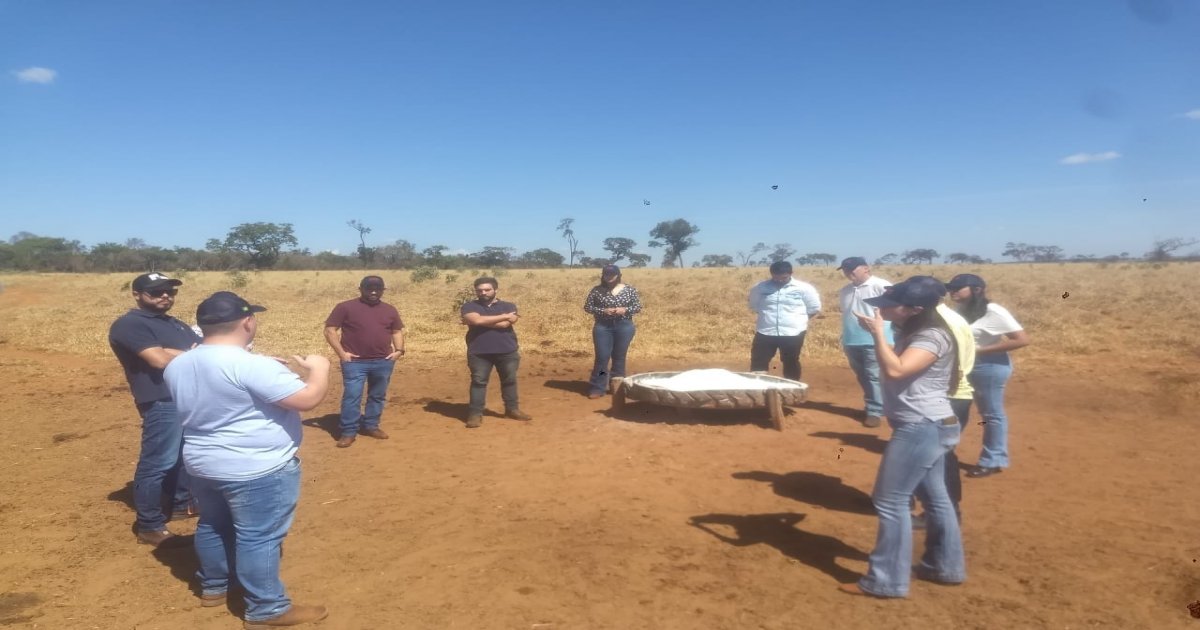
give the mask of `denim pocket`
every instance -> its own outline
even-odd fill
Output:
[[[957,422],[950,424],[938,423],[939,439],[940,446],[948,450],[952,449],[959,443],[961,434],[961,429]]]

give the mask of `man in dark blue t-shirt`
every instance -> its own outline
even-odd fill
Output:
[[[169,500],[173,518],[191,516],[187,474],[181,466],[182,430],[172,398],[163,378],[163,370],[172,359],[195,346],[201,339],[190,327],[166,313],[172,308],[180,281],[158,272],[139,275],[132,283],[132,293],[136,306],[112,324],[109,334],[109,344],[122,366],[142,422],[141,448],[133,483],[137,538],[138,543],[160,546],[176,537],[165,528],[170,517],[164,512],[164,502]]]
[[[497,299],[498,280],[491,277],[481,277],[474,281],[476,300],[465,303],[460,310],[461,322],[469,327],[466,337],[468,356],[468,366],[471,373],[470,400],[466,428],[476,428],[482,425],[482,415],[485,408],[487,388],[493,366],[500,375],[502,396],[508,418],[527,421],[533,418],[519,409],[517,385],[517,373],[520,359],[516,335],[513,326],[519,319],[516,304]]]

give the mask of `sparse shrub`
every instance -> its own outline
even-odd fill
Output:
[[[411,272],[410,277],[412,283],[419,283],[430,280],[433,280],[439,277],[440,272],[437,268],[430,266],[421,266],[416,268]]]
[[[458,313],[464,304],[476,298],[475,292],[473,287],[461,287],[455,294],[453,298],[452,309],[453,313]]]
[[[231,288],[240,289],[248,286],[250,279],[245,273],[239,270],[232,270],[226,273]]]
[[[458,279],[459,275],[456,273],[446,273],[445,280],[446,284],[453,284]]]
[[[526,280],[527,279],[532,279],[536,277],[535,273],[531,271],[528,271],[525,275]]]

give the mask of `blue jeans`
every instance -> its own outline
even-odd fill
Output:
[[[340,427],[340,437],[357,435],[360,423],[364,430],[378,429],[390,381],[395,365],[394,361],[386,359],[375,359],[371,360],[357,360],[341,363],[344,390],[341,404]],[[364,391],[365,384],[367,399],[364,412],[360,413],[360,406]]]
[[[875,547],[870,555],[868,573],[858,582],[861,589],[875,595],[885,597],[907,597],[912,567],[912,537],[910,504],[914,493],[924,505],[927,516],[925,551],[916,569],[921,577],[947,583],[961,583],[966,577],[964,554],[958,522],[944,483],[944,456],[958,441],[960,429],[956,419],[948,423],[926,421],[898,423],[890,422],[894,432],[885,449],[871,498],[879,517],[879,527]]]
[[[486,405],[486,394],[492,368],[494,367],[499,375],[501,384],[501,393],[506,411],[519,410],[519,404],[517,386],[517,376],[520,360],[519,350],[508,353],[468,354],[468,366],[471,374],[469,414],[482,414]]]
[[[607,390],[610,377],[624,377],[626,373],[626,360],[628,349],[636,331],[635,325],[631,319],[618,319],[604,321],[596,320],[593,329],[593,339],[595,354],[595,360],[589,383],[591,393],[602,393]]]
[[[223,594],[230,588],[230,565],[246,595],[246,621],[259,621],[283,614],[292,606],[279,575],[282,540],[286,537],[293,519],[300,488],[300,460],[295,457],[281,468],[261,477],[249,480],[229,481],[195,478],[193,483],[201,514],[193,539],[199,563],[197,574],[203,595]]]
[[[1010,465],[1008,450],[1008,420],[1004,407],[1004,391],[1012,372],[1012,364],[1000,363],[977,362],[968,377],[975,390],[975,400],[984,424],[984,430],[981,453],[977,465],[981,467],[996,468],[1006,468]]]
[[[863,391],[865,411],[868,416],[883,416],[882,392],[880,381],[880,370],[874,346],[843,346],[843,350],[854,373]]]
[[[133,480],[133,500],[136,513],[136,527],[140,532],[163,531],[169,518],[164,511],[164,501],[169,501],[171,511],[186,511],[189,501],[189,478],[182,465],[181,455],[182,443],[182,430],[175,403],[171,401],[156,401],[138,406],[142,421],[141,449]]]

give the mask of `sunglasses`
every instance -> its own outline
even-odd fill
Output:
[[[177,295],[178,290],[174,288],[168,288],[166,289],[155,289],[143,291],[144,294],[156,298],[160,298],[168,295],[173,297]]]

